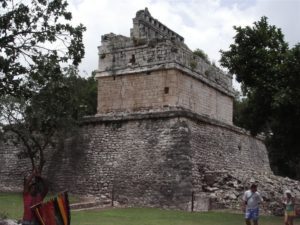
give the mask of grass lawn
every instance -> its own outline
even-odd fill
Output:
[[[71,224],[74,225],[239,225],[244,224],[242,214],[236,214],[224,212],[216,212],[194,213],[170,210],[164,210],[152,208],[124,208],[122,209],[114,209],[94,210],[74,212],[71,212]],[[7,214],[9,218],[20,219],[22,216],[22,197],[20,193],[11,194],[4,193],[0,194],[0,214]],[[261,216],[260,225],[283,225],[283,217]],[[71,196],[70,201],[75,203],[76,198]],[[299,219],[295,221],[295,225],[300,225],[300,221]]]
[[[20,219],[22,218],[23,208],[22,193],[0,193],[0,216],[3,215],[9,216],[7,218]],[[69,195],[69,199],[71,203],[79,201],[77,199],[77,198],[71,195],[70,197]],[[52,194],[48,194],[50,195],[47,195],[46,200],[47,200],[52,198],[56,196]]]
[[[123,209],[111,209],[96,211],[96,210],[76,212],[72,213],[72,219],[71,224],[74,225],[240,225],[244,224],[243,215],[223,212],[216,212],[194,213],[170,210],[165,210],[150,208],[127,208]],[[260,220],[260,225],[283,225],[283,218],[270,216],[263,216]],[[299,222],[298,220],[295,225]]]

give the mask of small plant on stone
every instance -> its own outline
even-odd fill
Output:
[[[193,53],[194,55],[199,57],[203,59],[207,64],[211,65],[211,63],[209,59],[207,54],[202,50],[197,48],[194,52],[193,50]]]
[[[197,66],[197,62],[195,60],[191,60],[193,61],[190,61],[190,66],[192,70],[196,70],[195,69]]]

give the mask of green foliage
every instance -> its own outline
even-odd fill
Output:
[[[97,83],[95,79],[95,74],[93,73],[90,77],[86,78],[85,78],[78,76],[78,71],[74,70],[73,71],[73,75],[68,77],[65,81],[69,88],[69,92],[71,93],[71,100],[72,102],[70,106],[72,105],[72,109],[70,110],[72,113],[72,118],[76,120],[80,120],[83,116],[87,116],[96,114],[97,110]]]
[[[71,13],[67,11],[67,2],[63,0],[56,0],[52,1],[38,0],[27,1],[15,0],[1,0],[0,31],[0,95],[10,95],[26,97],[31,95],[32,87],[28,80],[33,80],[42,84],[52,77],[51,73],[41,75],[39,72],[46,59],[52,61],[51,67],[55,61],[56,69],[60,69],[60,63],[65,63],[71,61],[74,65],[78,65],[84,55],[84,48],[82,40],[82,34],[85,30],[85,26],[81,25],[74,27],[68,23],[72,17]]]
[[[0,98],[2,105],[2,113],[0,117],[0,121],[6,121],[1,125],[6,134],[6,139],[11,139],[16,136],[16,143],[22,143],[22,147],[19,156],[21,158],[29,158],[33,167],[38,166],[41,170],[47,160],[44,155],[44,151],[51,146],[55,147],[60,139],[64,138],[76,131],[78,122],[82,116],[90,114],[95,114],[96,110],[96,82],[93,77],[87,79],[79,77],[76,68],[70,67],[56,73],[54,68],[49,67],[45,73],[53,73],[52,80],[47,82],[44,86],[40,87],[39,91],[32,93],[31,99],[17,98],[10,96]]]
[[[191,60],[193,61],[190,61],[190,66],[192,70],[196,69],[197,66],[197,62],[195,60]]]
[[[291,49],[288,48],[288,44],[284,41],[284,36],[280,30],[274,26],[269,25],[266,17],[262,17],[260,21],[254,23],[254,27],[234,27],[237,33],[235,37],[235,43],[231,44],[229,51],[221,51],[221,65],[227,67],[231,73],[236,74],[238,80],[242,85],[242,90],[246,98],[241,101],[235,101],[235,105],[234,122],[238,125],[250,130],[253,135],[263,131],[268,137],[267,145],[273,170],[278,174],[290,176],[294,178],[300,178],[298,162],[300,158],[300,142],[298,135],[300,132],[300,68],[300,46],[299,44]]]
[[[73,130],[79,117],[78,115],[81,110],[78,105],[82,100],[82,96],[77,97],[77,90],[73,81],[77,75],[76,67],[84,56],[84,48],[82,39],[85,29],[84,25],[73,26],[69,23],[72,18],[71,13],[67,11],[67,0],[55,0],[51,1],[39,0],[26,1],[18,0],[1,0],[0,31],[0,128],[1,138],[8,139],[12,136],[16,137],[16,142],[21,143],[23,147],[18,157],[26,157],[30,158],[32,166],[38,165],[42,170],[45,163],[44,150],[55,144],[58,137],[64,137],[67,131]],[[74,66],[65,66],[70,63]],[[93,112],[90,108],[88,112]]]
[[[247,105],[247,99],[245,98],[241,98],[238,92],[236,92],[233,101],[233,122],[235,125],[240,127],[244,127],[245,121],[243,121],[244,117],[242,116],[244,113],[245,108]]]
[[[238,27],[234,27],[237,33],[235,37],[235,43],[230,45],[230,51],[221,51],[222,56],[220,61],[222,66],[228,68],[230,73],[236,74],[238,82],[241,82],[242,86],[243,94],[247,94],[263,87],[264,91],[273,93],[275,86],[274,81],[282,77],[281,69],[285,55],[288,50],[288,45],[284,40],[284,36],[280,30],[274,26],[269,25],[266,17],[262,17],[260,21],[254,23],[254,27],[247,26],[244,28]]]
[[[279,174],[286,175],[300,179],[300,167],[299,163],[300,159],[300,142],[299,138],[300,128],[300,44],[298,44],[288,52],[283,69],[284,75],[284,79],[278,80],[279,90],[273,96],[272,108],[273,114],[271,124],[273,135],[268,141],[269,148],[273,166]]]
[[[203,59],[206,63],[211,64],[210,60],[209,59],[207,54],[202,50],[198,48],[197,49],[193,51],[193,54]]]

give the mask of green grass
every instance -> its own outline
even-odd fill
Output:
[[[6,215],[9,217],[7,218],[22,219],[23,207],[22,193],[0,193],[0,215]],[[78,199],[74,196],[70,195],[72,196],[69,196],[70,203],[73,203],[78,201]],[[53,194],[48,194],[45,200],[48,200],[56,196]]]
[[[243,215],[225,212],[216,212],[194,213],[180,211],[156,209],[154,208],[125,208],[121,209],[113,209],[95,210],[72,212],[71,215],[71,224],[74,225],[239,225],[244,224]],[[0,193],[0,214],[8,214],[8,218],[19,219],[22,217],[23,206],[22,203],[22,195],[19,193]],[[260,225],[283,225],[283,217],[265,216],[261,216],[260,221]],[[77,197],[71,196],[69,201],[74,202],[78,201]],[[299,219],[295,221],[295,225],[300,224],[300,220]],[[49,198],[54,197],[50,195]]]
[[[22,216],[23,209],[22,194],[20,193],[8,193],[10,194],[4,193],[0,193],[0,213],[4,214],[8,216],[8,218],[21,218]]]
[[[72,225],[239,225],[244,224],[243,214],[238,214],[223,212],[216,212],[194,213],[170,210],[166,210],[150,208],[125,208],[123,209],[118,209],[96,210],[76,212],[72,212]],[[260,220],[260,225],[283,225],[283,218],[270,216],[262,216]],[[299,222],[298,220],[295,225]]]

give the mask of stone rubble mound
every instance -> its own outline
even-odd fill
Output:
[[[247,175],[241,176],[241,173],[234,174],[227,171],[205,171],[202,179],[203,183],[202,190],[210,199],[211,209],[220,209],[224,208],[240,210],[244,191],[248,190],[251,183],[258,183],[258,190],[264,199],[265,203],[262,207],[263,212],[267,214],[277,215],[279,216],[283,215],[284,206],[283,206],[282,202],[285,190],[291,190],[294,197],[296,197],[296,201],[299,201],[300,197],[300,182],[295,180],[278,176],[271,174],[264,174],[254,173],[249,176]]]

